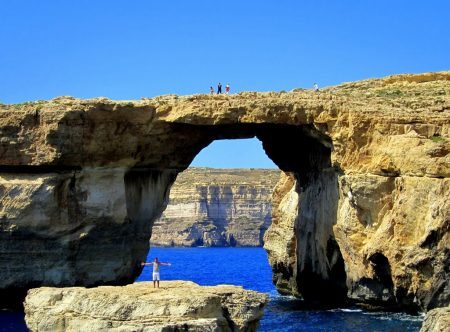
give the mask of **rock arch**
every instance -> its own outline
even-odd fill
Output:
[[[80,100],[68,97],[20,105],[0,105],[0,199],[1,205],[0,228],[0,288],[4,294],[42,285],[76,285],[121,284],[132,282],[140,271],[139,262],[147,253],[151,222],[163,209],[171,183],[203,147],[215,139],[259,137],[268,156],[286,173],[277,186],[274,198],[274,220],[265,240],[277,286],[281,291],[329,302],[350,298],[356,301],[424,310],[449,303],[449,294],[449,168],[448,164],[450,128],[449,72],[414,75],[405,75],[346,84],[317,93],[299,90],[289,93],[244,93],[232,96],[165,96],[133,102],[102,99]],[[383,285],[388,285],[389,296],[385,301]]]

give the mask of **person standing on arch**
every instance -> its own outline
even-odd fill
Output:
[[[222,92],[222,86],[220,82],[218,84],[217,90],[217,94],[221,94]]]
[[[213,95],[214,94],[214,90],[212,86],[210,86],[210,94]]]
[[[230,90],[230,86],[231,85],[227,84],[225,89],[225,93],[228,94],[229,94]]]
[[[160,266],[171,266],[171,263],[168,263],[160,262],[157,257],[155,257],[154,261],[149,263],[145,262],[143,262],[142,261],[141,266],[146,266],[153,265],[153,271],[152,275],[153,285],[155,289],[156,285],[157,285],[158,289],[160,286]]]

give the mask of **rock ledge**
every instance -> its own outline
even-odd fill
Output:
[[[210,286],[200,286],[192,282],[182,281],[168,281],[162,283],[161,288],[155,290],[150,282],[141,282],[121,287],[117,286],[105,286],[93,288],[72,287],[64,288],[43,287],[29,290],[25,303],[26,322],[30,331],[169,331],[187,330],[192,331],[255,331],[262,316],[264,307],[268,300],[267,295],[252,291],[245,290],[241,287],[228,285]]]

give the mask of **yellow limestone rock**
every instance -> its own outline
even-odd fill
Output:
[[[70,287],[66,288],[55,288],[45,287],[33,289],[29,291],[25,301],[25,319],[28,327],[32,332],[57,331],[73,332],[78,331],[173,331],[184,330],[195,331],[252,332],[256,330],[268,298],[266,294],[245,290],[241,287],[225,285],[213,286],[200,286],[192,282],[182,281],[163,281],[160,288],[153,288],[150,282],[142,282],[124,286],[104,286],[93,288]]]
[[[266,237],[266,244],[276,283],[281,291],[300,295],[311,301],[343,303],[349,299],[374,305],[423,310],[448,305],[450,296],[449,271],[450,81],[450,71],[412,75],[401,75],[343,84],[317,92],[298,89],[288,93],[266,93],[246,92],[233,95],[164,96],[136,101],[114,101],[103,98],[84,100],[66,97],[17,105],[0,105],[0,297],[2,301],[38,285],[68,286],[131,283],[141,270],[140,263],[148,253],[151,228],[166,206],[170,188],[178,173],[185,170],[200,150],[215,140],[256,137],[262,141],[265,152],[290,179],[283,177],[274,195],[274,222]]]
[[[437,308],[428,312],[425,317],[424,321],[420,330],[420,332],[450,332],[450,306],[448,307]]]

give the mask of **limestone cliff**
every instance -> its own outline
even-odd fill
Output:
[[[262,246],[264,234],[271,222],[271,201],[272,191],[280,176],[280,170],[260,169],[223,169],[201,168],[189,168],[178,175],[177,179],[170,191],[169,202],[161,217],[156,220],[152,228],[151,245],[162,246]]]
[[[79,287],[61,288],[53,288],[45,287],[29,290],[25,303],[26,323],[31,332],[58,331],[72,332],[99,331],[200,331],[235,332],[255,332],[262,316],[264,307],[268,299],[266,294],[245,290],[241,287],[221,285],[217,286],[200,286],[192,282],[180,281],[163,281],[161,287],[154,289],[149,282],[143,282],[121,287],[112,287],[106,286],[88,289]]]
[[[268,155],[287,175],[281,181],[275,193],[271,231],[266,232],[266,244],[276,281],[282,291],[300,295],[309,300],[341,303],[350,299],[375,305],[424,310],[448,305],[450,296],[449,248],[450,184],[450,71],[412,75],[400,75],[345,84],[315,92],[298,89],[288,93],[263,93],[249,92],[232,95],[165,96],[137,101],[113,101],[103,98],[85,100],[63,97],[49,101],[0,106],[0,298],[40,285],[91,285],[129,283],[141,272],[140,261],[146,258],[152,225],[167,204],[169,190],[178,173],[187,168],[197,153],[214,140],[257,137]]]

